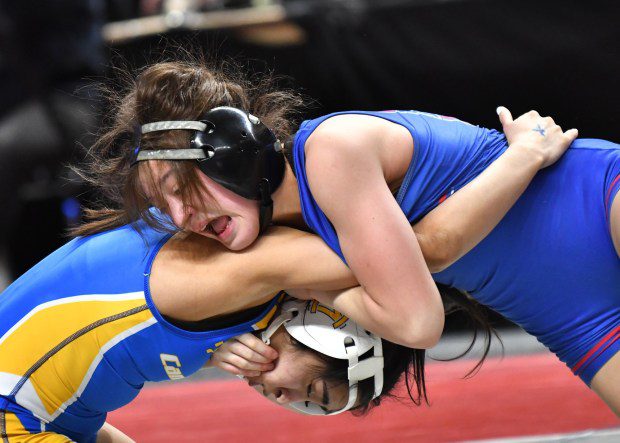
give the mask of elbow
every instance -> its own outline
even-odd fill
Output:
[[[443,320],[440,327],[437,327],[437,325],[433,325],[433,327],[429,328],[421,333],[417,335],[416,339],[412,341],[410,347],[420,349],[428,349],[432,348],[438,344],[442,335],[443,329]]]
[[[442,259],[437,259],[427,260],[427,265],[429,269],[429,271],[433,274],[438,273],[443,271],[455,261],[456,260]]]
[[[455,255],[439,260],[435,261],[432,265],[429,265],[429,270],[431,274],[439,273],[445,270],[453,264],[463,256],[461,255]]]
[[[427,265],[431,273],[436,273],[444,270],[460,258],[461,254],[461,240],[459,235],[440,229],[436,229],[430,236],[426,236],[422,248]]]
[[[400,344],[410,348],[423,349],[428,349],[437,345],[442,335],[444,327],[444,321],[443,308],[440,315],[427,315],[423,318],[412,318],[407,321],[409,327],[401,329],[405,334],[401,337]]]

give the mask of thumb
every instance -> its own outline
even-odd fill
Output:
[[[510,112],[507,108],[503,106],[498,106],[500,107],[497,107],[496,111],[499,117],[500,123],[501,121],[502,126],[506,126],[505,125],[513,122],[513,120],[512,116]]]

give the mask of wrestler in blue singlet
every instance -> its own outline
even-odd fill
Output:
[[[524,328],[552,351],[588,384],[596,373],[620,348],[620,261],[612,243],[609,224],[610,206],[620,186],[620,145],[601,140],[578,139],[557,163],[539,172],[522,196],[494,230],[475,248],[447,269],[434,275],[435,281],[466,290],[480,302],[494,309]],[[375,116],[401,125],[408,129],[414,140],[414,155],[396,199],[410,222],[415,223],[446,198],[469,182],[505,151],[508,143],[502,133],[468,124],[453,118],[413,111],[366,112],[354,111],[349,113]],[[303,123],[296,135],[293,150],[295,170],[298,180],[303,215],[308,225],[336,252],[343,258],[335,231],[311,194],[305,171],[305,142],[319,124],[336,113]]]
[[[193,332],[180,328],[163,318],[154,306],[149,291],[149,276],[153,260],[170,235],[157,232],[140,222],[142,237],[130,226],[88,237],[75,239],[50,255],[25,274],[0,295],[0,428],[4,441],[13,441],[12,437],[23,437],[29,434],[42,434],[51,441],[69,441],[61,436],[80,442],[94,442],[98,430],[106,420],[106,413],[129,403],[139,392],[146,381],[158,381],[183,378],[203,367],[213,351],[227,339],[245,332],[264,328],[275,312],[280,294],[268,303],[245,313],[244,319],[232,325],[203,326],[207,331]]]

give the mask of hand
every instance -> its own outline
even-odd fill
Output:
[[[272,370],[274,367],[273,361],[278,357],[277,351],[266,344],[256,336],[250,333],[245,333],[228,340],[215,351],[210,360],[208,366],[215,367],[238,376],[249,377],[259,376],[261,372]]]
[[[561,127],[556,124],[551,117],[541,117],[537,111],[531,111],[514,120],[510,112],[507,108],[501,106],[496,109],[510,148],[521,149],[531,155],[537,156],[541,161],[540,170],[554,163],[561,157],[578,135],[577,129],[573,129],[563,132]]]

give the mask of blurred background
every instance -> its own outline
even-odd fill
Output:
[[[270,71],[286,77],[282,86],[297,88],[313,100],[302,117],[309,118],[340,110],[416,109],[453,116],[483,126],[499,128],[494,109],[500,104],[509,107],[515,116],[532,109],[551,116],[566,129],[576,126],[582,136],[620,141],[620,129],[617,106],[620,102],[620,3],[616,0],[514,0],[1,0],[0,5],[0,279],[2,287],[67,240],[66,229],[80,220],[80,204],[98,197],[73,176],[66,164],[79,162],[99,127],[106,105],[97,92],[97,83],[115,79],[114,65],[138,68],[176,50],[179,44],[212,58],[233,58],[250,73]],[[461,331],[463,321],[457,316],[448,322],[448,331]],[[508,326],[500,317],[490,313],[499,325]]]

